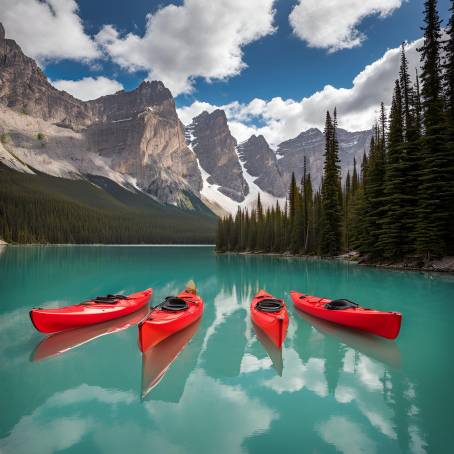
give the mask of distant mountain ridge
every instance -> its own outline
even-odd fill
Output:
[[[288,184],[292,172],[294,172],[298,182],[303,175],[304,157],[307,158],[308,171],[310,171],[313,184],[315,187],[319,187],[323,171],[325,140],[323,132],[316,128],[311,128],[301,133],[294,138],[283,142],[279,145],[276,152],[279,157],[279,164]],[[367,150],[372,136],[372,130],[354,132],[350,132],[338,127],[337,132],[337,137],[339,144],[339,156],[341,163],[342,173],[345,178],[347,171],[352,171],[353,167],[353,159],[356,158],[359,166],[363,153]]]

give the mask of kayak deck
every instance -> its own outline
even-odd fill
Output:
[[[267,335],[278,348],[281,348],[286,336],[289,320],[287,310],[284,302],[282,299],[278,299],[263,290],[261,290],[256,294],[251,303],[250,309],[252,321]],[[274,309],[270,312],[258,309],[258,305],[263,301],[270,301],[276,301],[281,303],[281,307]]]
[[[196,321],[202,316],[204,305],[203,300],[198,296],[190,292],[183,291],[176,297],[185,301],[187,306],[185,309],[174,311],[166,310],[162,307],[158,306],[153,309],[146,320],[139,324],[139,347],[142,352],[158,344],[166,338],[190,325]]]

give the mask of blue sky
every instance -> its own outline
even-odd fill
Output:
[[[38,59],[46,74],[56,85],[84,99],[115,91],[120,88],[133,89],[145,78],[160,78],[172,89],[183,121],[187,122],[204,108],[211,110],[220,105],[226,109],[233,130],[241,140],[254,131],[263,133],[272,144],[291,136],[304,127],[319,126],[324,116],[309,103],[302,105],[303,97],[324,106],[332,102],[340,105],[340,116],[344,112],[344,126],[350,129],[364,129],[373,116],[372,102],[379,102],[380,93],[376,88],[373,101],[364,103],[366,86],[359,93],[351,92],[351,99],[357,99],[358,110],[348,102],[348,91],[355,85],[353,81],[368,66],[384,58],[384,64],[390,66],[380,79],[388,78],[391,91],[395,69],[390,62],[396,60],[396,55],[387,51],[398,48],[402,41],[407,41],[416,65],[417,59],[416,46],[410,47],[421,35],[423,0],[349,0],[350,8],[341,0],[227,0],[146,1],[96,0],[0,0],[0,19],[5,25],[7,36],[16,39],[28,54]],[[14,10],[19,5],[34,11],[27,24],[19,23]],[[444,22],[449,16],[450,0],[439,0],[439,13]],[[350,36],[340,35],[338,41],[326,42],[324,35],[338,33],[343,28],[350,28]],[[44,29],[36,28],[35,36],[45,33],[40,42],[34,36],[34,18],[42,13]],[[390,95],[384,82],[382,98],[388,105]],[[147,22],[147,15],[151,15],[157,20]],[[298,12],[299,22],[290,18]],[[71,27],[59,23],[71,20]],[[80,79],[93,78],[81,85]],[[326,89],[327,84],[335,90]]]

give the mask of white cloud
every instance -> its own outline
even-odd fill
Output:
[[[111,25],[104,26],[95,38],[116,63],[131,71],[140,69],[149,71],[149,78],[161,80],[170,88],[174,95],[189,92],[193,89],[194,78],[201,77],[209,81],[214,79],[221,80],[237,75],[246,67],[243,57],[242,47],[274,31],[273,23],[274,13],[273,6],[274,0],[226,0],[222,1],[202,0],[185,0],[182,6],[169,5],[159,9],[156,13],[147,15],[146,32],[142,37],[130,32],[124,37]]]
[[[297,36],[308,43],[309,47],[325,48],[332,52],[342,49],[360,46],[365,38],[364,34],[359,31],[357,27],[360,22],[368,16],[375,15],[385,17],[401,6],[404,0],[326,0],[322,1],[316,0],[299,0],[289,16],[290,25]]]
[[[328,420],[319,425],[318,431],[323,440],[330,446],[335,446],[338,452],[349,454],[374,453],[377,451],[377,445],[368,437],[364,428],[355,422],[350,421],[346,416],[331,416]]]
[[[315,127],[322,129],[326,111],[337,107],[340,127],[353,131],[370,129],[378,114],[378,109],[382,100],[388,107],[391,103],[394,81],[398,75],[400,60],[400,48],[389,49],[380,59],[365,67],[354,79],[351,88],[337,88],[331,85],[327,85],[321,90],[299,101],[277,97],[270,100],[254,99],[247,104],[235,102],[222,106],[217,106],[198,101],[189,106],[178,109],[178,113],[184,124],[190,123],[190,119],[204,110],[210,112],[217,108],[225,109],[232,134],[241,142],[246,139],[252,134],[262,134],[272,146],[276,146],[284,140],[294,137],[308,128]],[[422,38],[409,44],[406,49],[409,66],[411,73],[419,64],[419,55],[416,49],[422,44]]]
[[[112,94],[123,89],[122,84],[115,80],[109,79],[103,76],[95,78],[89,76],[79,80],[62,80],[50,81],[57,89],[66,91],[75,97],[84,101],[95,99],[105,95]]]
[[[75,0],[0,0],[0,20],[4,25],[7,37],[16,40],[23,50],[25,54],[36,59],[41,63],[56,59],[69,59],[85,61],[90,61],[101,56],[96,44],[84,31],[81,19],[78,15],[78,6]]]

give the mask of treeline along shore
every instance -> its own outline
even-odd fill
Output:
[[[427,0],[424,6],[424,42],[419,50],[421,57],[421,72],[411,76],[405,52],[405,44],[402,45],[400,70],[394,86],[391,109],[388,113],[382,103],[368,152],[365,152],[361,163],[355,161],[352,174],[348,173],[342,183],[339,158],[339,147],[336,135],[337,123],[336,108],[333,115],[327,112],[324,132],[326,141],[324,160],[323,180],[319,189],[314,190],[310,173],[304,171],[301,183],[292,178],[285,207],[278,206],[264,210],[259,196],[255,209],[249,211],[239,209],[236,215],[219,220],[217,233],[216,248],[218,252],[247,252],[278,253],[332,257],[355,251],[362,262],[371,264],[425,268],[445,257],[454,255],[454,3],[451,9],[451,17],[443,35],[435,0]]]

